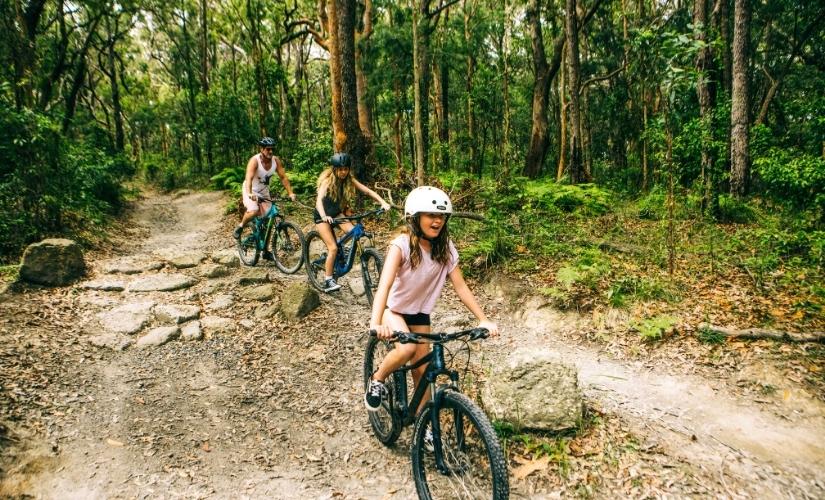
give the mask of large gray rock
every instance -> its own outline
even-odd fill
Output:
[[[208,310],[212,311],[224,309],[231,307],[235,302],[234,296],[231,294],[220,294],[215,296],[214,295],[214,300],[205,307]]]
[[[169,264],[178,269],[189,268],[198,266],[206,257],[206,255],[199,253],[187,253],[189,254],[175,255],[168,259]]]
[[[275,294],[275,286],[270,284],[253,287],[245,288],[239,292],[241,298],[252,301],[265,301],[271,299]]]
[[[549,351],[541,351],[522,349],[514,352],[503,362],[494,367],[483,392],[483,400],[486,408],[494,419],[507,421],[520,428],[557,431],[576,427],[581,420],[583,407],[582,393],[578,385],[576,366],[563,361],[560,356]]]
[[[105,330],[112,332],[130,334],[136,333],[149,323],[152,318],[152,310],[156,302],[148,301],[120,305],[111,310],[98,313],[98,317]]]
[[[108,291],[122,291],[126,288],[124,282],[117,280],[98,279],[84,282],[79,285],[83,288],[91,290]]]
[[[317,291],[307,283],[303,282],[291,283],[281,294],[281,310],[287,320],[292,321],[299,319],[307,315],[320,305],[320,299]]]
[[[161,269],[163,267],[163,263],[159,262],[138,262],[131,260],[124,260],[108,264],[105,268],[105,272],[111,274],[136,274],[149,271],[153,271]]]
[[[187,323],[181,327],[181,338],[186,341],[190,341],[199,340],[203,339],[203,331],[201,330],[200,321],[192,321]]]
[[[203,316],[200,320],[200,328],[207,334],[222,333],[226,333],[234,331],[236,327],[236,323],[232,320],[224,317],[210,316]]]
[[[200,314],[200,309],[198,306],[188,305],[182,305],[162,304],[155,307],[154,310],[155,316],[158,321],[165,322],[170,322],[180,324],[198,318]]]
[[[235,268],[240,266],[240,262],[238,254],[236,250],[226,249],[212,253],[211,257],[212,261],[218,264],[223,265],[227,267]]]
[[[60,286],[70,284],[85,274],[86,268],[81,247],[76,242],[66,239],[46,239],[40,242],[28,246],[23,254],[21,266],[19,273],[20,279],[28,282],[50,286]]]
[[[180,329],[176,326],[169,326],[165,327],[160,327],[152,329],[144,336],[138,339],[135,346],[141,348],[152,346],[159,346],[179,337],[180,335]]]
[[[133,292],[166,291],[173,291],[188,288],[197,283],[196,279],[186,275],[175,273],[161,273],[140,278],[134,281],[128,286],[128,291]]]

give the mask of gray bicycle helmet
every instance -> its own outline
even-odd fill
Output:
[[[260,146],[265,147],[274,147],[275,145],[275,141],[273,138],[269,137],[263,137],[258,143]]]
[[[351,157],[348,153],[340,152],[335,154],[330,158],[329,162],[332,166],[334,168],[351,167]]]

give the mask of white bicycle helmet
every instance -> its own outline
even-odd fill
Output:
[[[412,190],[408,195],[405,202],[404,209],[405,217],[410,217],[420,213],[443,213],[448,215],[453,213],[452,204],[447,194],[443,191],[437,188],[430,186],[421,186]]]

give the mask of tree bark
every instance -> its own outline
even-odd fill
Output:
[[[734,9],[733,68],[733,76],[731,110],[731,152],[730,191],[733,196],[740,198],[748,193],[750,176],[749,139],[749,83],[748,78],[749,52],[749,29],[750,21],[749,0],[735,0]]]
[[[476,120],[473,93],[474,78],[477,62],[472,41],[472,33],[470,22],[475,11],[476,2],[464,0],[463,4],[464,30],[464,37],[466,56],[467,73],[465,79],[466,113],[468,146],[469,152],[469,164],[471,172],[478,164],[478,149],[476,143]]]
[[[429,52],[430,21],[428,13],[428,0],[416,0],[413,10],[412,20],[413,24],[413,65],[414,87],[413,91],[414,101],[414,124],[415,155],[414,159],[417,185],[423,185],[425,181],[426,166],[429,149],[429,107],[428,102],[430,73]]]
[[[107,56],[108,76],[110,85],[113,111],[113,117],[115,128],[115,150],[123,153],[125,140],[123,122],[123,114],[120,99],[120,92],[117,75],[115,51],[115,36],[117,32],[117,20],[116,18],[114,30],[112,30],[111,24],[111,20],[107,17],[106,25],[108,37],[107,46]]]
[[[435,93],[435,101],[438,138],[440,147],[439,151],[440,163],[443,168],[449,169],[450,165],[449,142],[449,67],[448,60],[442,37],[440,51],[436,68],[436,74],[434,79]]]
[[[260,15],[257,0],[246,0],[247,14],[247,19],[249,26],[249,33],[252,50],[252,57],[258,101],[259,134],[262,136],[268,136],[266,122],[270,112],[270,107],[269,100],[263,67],[264,63],[261,48],[260,34],[258,24],[260,21]]]
[[[710,48],[707,44],[708,36],[707,0],[695,0],[693,20],[695,40],[705,46],[698,51],[696,62],[697,78],[697,93],[700,111],[702,140],[700,141],[701,153],[701,180],[704,187],[703,204],[703,211],[707,208],[709,201],[709,196],[712,189],[712,168],[713,162],[710,151],[711,133],[711,117],[713,104],[708,79],[712,64]]]
[[[570,121],[569,141],[570,161],[568,169],[570,173],[570,183],[575,184],[587,181],[583,165],[581,133],[580,98],[580,68],[578,34],[579,27],[576,12],[577,0],[566,0],[566,13],[565,28],[567,51],[568,88],[570,95],[570,107],[569,111]]]
[[[721,80],[722,87],[729,96],[731,92],[732,82],[731,38],[730,29],[729,0],[717,0],[713,10],[715,14],[714,19],[721,41],[720,46],[722,65],[722,76]]]

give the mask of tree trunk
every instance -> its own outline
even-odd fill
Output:
[[[250,27],[250,31],[249,36],[252,49],[252,58],[254,69],[255,82],[258,99],[258,103],[259,135],[264,136],[268,136],[266,122],[270,112],[270,107],[269,100],[263,67],[264,63],[261,48],[260,33],[258,27],[260,20],[260,15],[257,2],[256,0],[246,0],[247,12],[247,21]]]
[[[417,185],[423,185],[425,181],[426,164],[429,151],[429,102],[428,104],[430,71],[429,53],[430,21],[427,9],[428,2],[424,0],[416,0],[413,10],[412,20],[413,24],[413,36],[414,118],[415,153],[414,159]]]
[[[356,4],[354,0],[331,0],[329,4],[328,16],[330,24],[329,37],[330,67],[332,84],[332,113],[334,136],[333,144],[335,151],[349,153],[352,157],[356,174],[362,174],[366,156],[365,140],[359,124],[357,82],[356,84],[355,35]]]
[[[713,10],[716,15],[714,17],[721,41],[720,46],[722,65],[722,76],[721,80],[722,87],[729,96],[731,92],[732,80],[731,40],[730,29],[729,0],[717,0]]]
[[[734,15],[733,64],[733,77],[731,107],[731,150],[730,193],[736,197],[743,197],[748,193],[750,173],[749,166],[749,99],[748,65],[749,61],[749,27],[750,21],[749,0],[735,0]]]
[[[570,94],[570,136],[569,143],[570,159],[569,170],[571,184],[578,184],[587,180],[583,166],[581,132],[580,99],[580,69],[578,35],[578,21],[576,13],[577,0],[566,0],[566,14],[565,27],[567,50],[568,87]]]
[[[566,166],[567,122],[567,104],[565,98],[565,89],[564,80],[565,76],[563,64],[560,69],[561,74],[558,83],[559,107],[559,157],[558,159],[556,181],[561,181],[563,177]]]
[[[530,141],[522,174],[530,178],[539,177],[546,155],[549,144],[548,129],[548,101],[550,84],[560,64],[564,38],[559,36],[554,42],[554,57],[553,64],[548,64],[544,48],[543,33],[541,21],[541,13],[542,7],[541,0],[530,0],[526,10],[526,19],[530,29],[534,80],[532,96],[531,117],[531,130]]]
[[[449,90],[449,71],[448,60],[442,37],[440,53],[436,67],[436,77],[434,78],[436,115],[438,136],[439,140],[439,150],[440,164],[441,168],[449,169],[450,165],[449,142],[449,102],[448,98]]]
[[[118,75],[116,67],[115,46],[115,38],[117,34],[117,21],[113,32],[110,19],[107,16],[106,25],[108,37],[107,46],[107,58],[108,74],[111,92],[113,111],[113,116],[115,127],[115,149],[119,152],[123,152],[125,143],[124,134],[122,106],[120,100],[120,91],[118,81]]]
[[[365,8],[362,17],[362,30],[358,35],[355,41],[355,63],[358,121],[365,151],[366,178],[373,178],[374,170],[379,166],[375,153],[373,141],[374,133],[373,125],[374,119],[367,89],[367,77],[364,69],[362,45],[366,43],[372,34],[372,0],[365,0],[364,4]]]
[[[473,98],[473,91],[474,77],[477,61],[472,41],[472,33],[470,22],[474,12],[475,6],[475,2],[464,0],[463,4],[464,18],[464,38],[466,55],[467,72],[465,80],[466,109],[467,131],[469,154],[469,164],[470,170],[474,169],[478,164],[478,148],[476,144],[476,137],[477,133],[476,128],[475,110]]]
[[[401,84],[400,80],[396,78],[393,86],[396,104],[396,108],[394,118],[392,123],[394,151],[396,163],[396,178],[401,182],[403,178],[402,145],[402,134],[401,129],[402,113]]]
[[[698,74],[697,83],[697,93],[700,111],[702,140],[700,141],[701,153],[701,181],[704,186],[704,192],[702,206],[703,211],[708,207],[709,201],[708,197],[712,189],[712,167],[713,163],[710,150],[711,136],[711,117],[713,104],[708,79],[712,64],[710,48],[707,44],[697,53],[696,68]],[[707,0],[695,0],[693,20],[695,34],[695,38],[699,43],[706,44],[708,39],[708,31]]]

